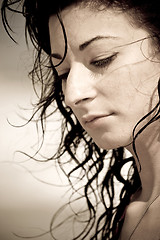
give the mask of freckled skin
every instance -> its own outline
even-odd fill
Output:
[[[159,69],[159,64],[152,62],[145,57],[151,58],[151,38],[136,42],[138,40],[147,38],[149,34],[144,30],[131,26],[127,16],[111,11],[94,12],[88,9],[82,9],[71,7],[62,12],[62,17],[66,32],[68,44],[68,52],[65,61],[56,69],[60,75],[66,72],[69,72],[67,80],[63,82],[63,89],[66,103],[73,111],[82,125],[85,129],[99,146],[105,149],[115,148],[120,146],[124,146],[130,143],[132,139],[132,131],[137,121],[149,111],[151,96],[157,85]],[[63,57],[64,49],[64,40],[62,30],[57,17],[52,16],[49,22],[50,34],[52,53],[58,53]],[[82,122],[82,117],[87,114],[113,114],[108,118],[104,119],[96,128],[89,128]],[[111,56],[116,53],[116,57],[105,67],[98,67],[91,64],[92,61],[102,59]],[[82,51],[79,50],[79,45],[97,36],[112,36],[112,38],[98,40],[93,42]],[[54,65],[59,60],[53,58]]]
[[[56,68],[59,75],[63,78],[62,85],[66,104],[72,109],[82,126],[89,134],[100,148],[107,149],[113,149],[118,147],[127,145],[127,149],[134,155],[134,152],[131,146],[133,129],[137,122],[158,103],[157,85],[160,73],[160,68],[159,57],[151,37],[147,31],[141,28],[131,25],[129,17],[125,14],[119,13],[110,9],[103,11],[93,11],[88,8],[81,8],[72,6],[62,11],[61,15],[67,36],[67,55],[63,63]],[[157,120],[153,125],[148,127],[140,136],[136,142],[137,151],[140,161],[142,169],[140,175],[142,185],[142,189],[138,196],[134,196],[134,201],[127,207],[125,221],[122,230],[120,240],[128,240],[137,223],[150,203],[160,192],[160,173],[159,155],[160,157],[159,124]],[[159,204],[160,199],[157,199],[143,218],[131,239],[134,240],[158,240],[160,235],[159,227],[160,223],[159,212]],[[53,58],[53,64],[57,64],[61,60],[56,57],[62,57],[64,53],[64,39],[61,26],[56,16],[51,16],[49,21],[50,39]],[[147,118],[143,123],[139,125],[140,129],[148,120]],[[99,118],[93,118],[96,116],[102,116]]]

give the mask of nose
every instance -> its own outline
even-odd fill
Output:
[[[67,79],[63,84],[63,91],[66,105],[72,108],[72,109],[77,106],[83,106],[83,104],[92,100],[96,97],[96,90],[93,76],[91,74],[90,70],[83,66],[79,63],[78,63],[70,69],[70,72]]]

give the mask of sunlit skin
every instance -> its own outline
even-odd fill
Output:
[[[80,8],[72,6],[62,11],[61,15],[67,36],[67,55],[64,61],[56,69],[62,81],[63,90],[66,105],[70,107],[83,127],[93,139],[100,148],[107,149],[111,149],[126,145],[128,149],[133,155],[132,144],[132,137],[133,129],[137,122],[158,102],[157,85],[160,74],[160,70],[159,56],[153,41],[150,35],[146,30],[136,27],[127,15],[112,10],[98,11],[93,11],[88,8]],[[159,131],[159,121],[146,130],[137,140],[137,150],[140,160],[142,168],[140,175],[142,183],[142,191],[139,195],[135,196],[134,207],[134,211],[132,211],[132,204],[129,205],[126,215],[127,221],[124,225],[120,239],[127,239],[130,235],[137,220],[142,214],[149,201],[153,199],[160,191],[160,179],[159,175],[160,169],[159,158],[160,154]],[[64,38],[58,18],[55,16],[51,16],[49,21],[50,37],[52,53],[52,59],[54,66],[61,60],[64,54]],[[155,239],[152,232],[146,236],[145,232],[141,230],[146,227],[148,223],[147,214],[144,219],[144,226],[136,231],[132,239]],[[157,220],[152,221],[152,225],[156,226],[156,222],[160,223],[160,220],[157,215]],[[154,206],[157,206],[158,199]]]
[[[151,96],[154,90],[157,86],[159,75],[159,64],[147,60],[144,54],[148,57],[152,57],[149,49],[150,39],[134,43],[135,41],[146,38],[149,34],[145,30],[133,28],[123,15],[114,14],[110,11],[106,12],[91,13],[88,9],[84,10],[73,9],[72,12],[65,10],[62,14],[64,24],[67,36],[68,44],[68,53],[65,60],[57,69],[59,75],[68,74],[67,81],[63,81],[63,89],[66,104],[71,108],[81,124],[99,146],[105,149],[110,149],[126,145],[131,142],[131,138],[133,128],[137,122],[143,116],[149,111],[150,101]],[[62,30],[56,17],[52,17],[50,21],[52,53],[57,53],[63,57],[64,52],[64,40]],[[99,125],[92,126],[85,124],[85,117],[90,115],[111,115],[108,117],[103,118]],[[105,65],[100,67],[93,62],[110,57],[113,58]],[[78,47],[97,36],[107,37],[95,41],[84,47]],[[53,57],[53,63],[55,64],[61,61]],[[143,47],[143,54],[140,48]]]

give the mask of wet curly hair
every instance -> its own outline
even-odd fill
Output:
[[[56,110],[60,111],[63,117],[62,123],[61,140],[57,151],[49,160],[57,160],[61,168],[65,173],[65,164],[63,167],[63,156],[66,152],[68,156],[68,162],[71,161],[75,163],[75,167],[70,172],[66,174],[75,192],[74,184],[72,182],[72,173],[80,174],[76,178],[81,180],[86,179],[81,197],[85,199],[88,213],[88,219],[83,222],[83,229],[72,238],[75,239],[118,239],[123,225],[125,209],[129,203],[131,197],[141,186],[138,170],[133,157],[126,157],[123,147],[109,151],[101,149],[94,143],[92,139],[81,126],[74,115],[71,109],[65,105],[62,87],[57,72],[50,59],[51,52],[49,36],[48,22],[50,15],[57,14],[64,34],[65,48],[64,56],[62,60],[59,64],[64,60],[67,52],[67,38],[63,24],[59,14],[65,8],[73,4],[78,4],[86,5],[98,10],[98,6],[102,5],[107,8],[113,8],[121,10],[123,12],[127,12],[131,19],[135,24],[147,29],[148,32],[156,38],[156,43],[158,50],[160,46],[160,5],[159,0],[88,0],[44,0],[3,0],[1,13],[4,26],[10,37],[14,40],[11,34],[10,27],[7,18],[7,11],[11,11],[23,14],[25,18],[26,41],[29,35],[36,50],[36,54],[33,69],[30,74],[34,85],[38,81],[42,84],[41,93],[39,97],[39,101],[36,107],[36,112],[40,112],[40,119],[43,127],[47,117],[47,110],[52,103],[56,103]],[[138,135],[150,124],[159,118],[159,101],[156,106],[145,116],[138,122],[133,130],[133,148],[136,154],[135,142]],[[151,120],[141,129],[136,133],[137,126],[150,114],[154,114]],[[124,165],[130,161],[127,178],[123,176],[121,171]],[[122,185],[117,197],[116,185],[118,181]],[[54,239],[53,226],[54,222],[52,219],[50,230],[51,235]],[[82,149],[83,155],[80,159],[77,152]],[[98,205],[102,204],[100,214],[98,214]],[[104,167],[107,162],[107,170],[104,175]],[[160,97],[160,84],[158,84],[158,91]],[[76,214],[77,221],[83,221],[78,218],[78,214]],[[49,114],[50,115],[54,114],[55,110]]]

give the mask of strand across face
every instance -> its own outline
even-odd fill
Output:
[[[154,49],[152,41],[147,31],[131,25],[127,15],[112,10],[98,11],[94,11],[87,8],[80,8],[72,6],[62,11],[61,16],[65,28],[67,39],[67,55],[64,61],[56,68],[59,76],[62,81],[63,91],[66,103],[72,110],[84,129],[87,131],[99,147],[106,149],[111,149],[126,145],[131,143],[133,129],[136,124],[144,115],[150,111],[152,106],[157,102],[158,97],[153,97],[159,78],[159,64],[157,60],[153,62],[153,55]],[[61,26],[57,16],[51,16],[49,22],[51,48],[52,50],[52,60],[54,65],[58,64],[64,54],[65,45],[64,38]]]

